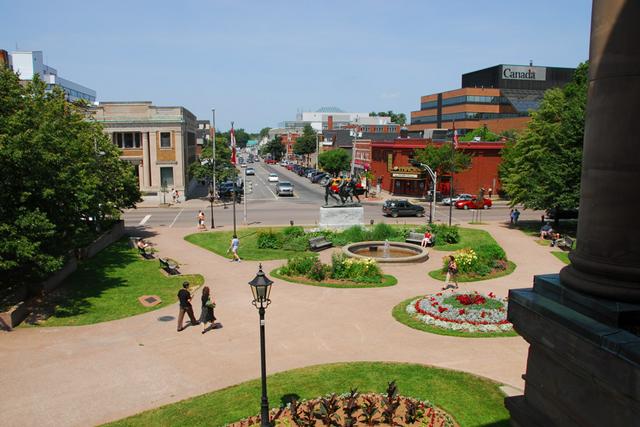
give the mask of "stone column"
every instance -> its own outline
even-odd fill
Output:
[[[585,130],[577,249],[569,255],[572,264],[559,273],[562,283],[574,289],[593,295],[626,302],[640,302],[640,152],[638,123],[640,119],[640,0],[594,0],[592,14],[589,83]]]
[[[146,191],[150,188],[151,182],[151,172],[150,155],[149,133],[147,129],[147,131],[142,132],[142,145],[143,143],[142,156],[143,160],[142,177],[143,187]]]

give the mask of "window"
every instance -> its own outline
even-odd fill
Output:
[[[160,148],[171,148],[171,136],[170,132],[161,132],[160,135]]]
[[[113,141],[116,146],[121,149],[137,149],[141,148],[141,141],[142,137],[140,132],[113,132],[112,137]]]
[[[173,167],[160,167],[160,181],[162,186],[166,186],[169,187],[174,185],[173,176]]]

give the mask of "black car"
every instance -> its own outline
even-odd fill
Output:
[[[233,191],[234,183],[230,181],[227,181],[220,184],[218,188],[218,195],[221,200],[225,201],[229,201],[233,199]],[[242,195],[242,188],[237,186],[236,191],[236,201],[240,202]]]
[[[425,210],[423,206],[415,205],[403,199],[391,199],[384,202],[382,209],[384,215],[390,216],[394,218],[400,216],[416,216],[421,217],[425,215]]]
[[[316,183],[320,182],[323,178],[328,176],[328,174],[324,172],[319,172],[313,175],[312,175],[310,179],[312,183]]]

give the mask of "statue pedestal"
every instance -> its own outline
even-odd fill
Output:
[[[319,227],[321,230],[328,229],[345,229],[355,225],[364,226],[364,210],[362,206],[358,205],[344,206],[324,206],[320,207],[320,214]]]
[[[585,427],[607,425],[612,426],[626,426],[637,425],[640,414],[640,338],[637,334],[640,321],[640,305],[617,302],[583,294],[561,284],[558,275],[535,276],[533,289],[515,289],[510,291],[508,317],[517,332],[530,344],[524,395],[507,398],[505,403],[511,414],[511,424],[518,427],[541,426]]]

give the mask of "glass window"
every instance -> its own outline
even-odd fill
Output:
[[[160,148],[171,148],[171,136],[170,132],[161,132],[160,135]]]
[[[141,132],[113,132],[112,137],[113,142],[119,149],[124,149],[141,148]]]
[[[173,176],[173,167],[160,167],[160,173],[161,185],[169,187],[174,185]]]

